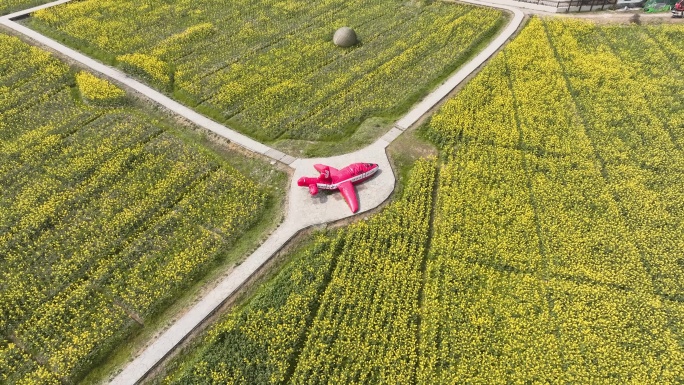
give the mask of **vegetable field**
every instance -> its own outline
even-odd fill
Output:
[[[356,224],[332,236],[319,236],[310,248],[295,258],[241,310],[230,315],[211,330],[194,355],[195,359],[183,362],[177,372],[164,379],[163,383],[186,384],[221,383],[260,384],[289,382],[300,383],[408,383],[414,375],[416,360],[418,302],[422,279],[421,268],[427,239],[432,193],[436,172],[434,160],[423,160],[415,166],[402,198],[369,221]]]
[[[520,36],[432,120],[427,131],[449,155],[440,175],[439,193],[426,284],[419,378],[426,383],[485,382],[639,383],[644,384],[681,383],[684,379],[684,333],[681,327],[684,295],[682,255],[684,187],[681,183],[684,133],[683,84],[671,79],[682,76],[684,47],[673,44],[682,31],[680,26],[602,26],[571,20],[533,19]]]
[[[601,26],[572,20],[532,18],[525,30],[433,117],[423,130],[441,149],[440,160],[420,160],[413,169],[403,196],[376,217],[318,237],[247,303],[224,317],[190,353],[170,362],[167,373],[153,381],[166,384],[345,383],[437,384],[442,383],[529,383],[674,384],[684,382],[684,266],[681,251],[684,247],[682,161],[684,138],[684,83],[671,80],[684,76],[684,47],[676,43],[684,31],[680,26]]]
[[[180,292],[204,274],[261,216],[268,203],[266,191],[214,154],[181,140],[162,120],[126,101],[123,90],[86,72],[75,72],[46,52],[5,35],[0,36],[0,180],[3,187],[0,196],[0,384],[73,383],[121,342],[176,298]]]
[[[240,0],[227,3],[219,0],[175,1],[88,0],[75,2],[36,13],[30,25],[73,46],[118,66],[161,90],[171,93],[179,100],[257,139],[268,142],[300,140],[303,148],[311,141],[337,141],[351,136],[364,120],[373,116],[396,117],[463,62],[481,42],[492,36],[503,22],[503,14],[497,10],[437,2],[409,2],[396,0],[306,1]],[[331,41],[333,33],[341,26],[354,27],[362,43],[350,49],[337,48]]]
[[[10,13],[27,9],[36,6],[48,3],[55,0],[0,0],[0,16],[5,15]]]

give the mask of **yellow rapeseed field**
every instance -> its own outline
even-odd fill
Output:
[[[244,306],[229,313],[191,353],[177,359],[154,383],[171,384],[222,383],[241,384],[264,383],[321,384],[333,383],[450,384],[570,383],[583,384],[681,384],[684,380],[684,259],[684,189],[683,180],[684,110],[684,82],[672,80],[684,77],[682,26],[602,26],[573,20],[532,18],[523,31],[453,98],[440,109],[422,131],[440,147],[440,160],[420,161],[414,168],[403,196],[372,219],[320,236]]]
[[[87,72],[76,72],[47,52],[0,33],[0,193],[0,384],[49,384],[74,383],[129,336],[208,270],[263,214],[267,196],[261,187],[219,158],[178,138],[161,119],[138,107],[117,103],[125,98],[125,91]]]

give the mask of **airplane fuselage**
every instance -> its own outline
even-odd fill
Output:
[[[378,171],[378,167],[374,167],[367,171],[359,170],[355,170],[355,172],[349,172],[352,176],[347,179],[338,181],[331,183],[326,183],[316,182],[318,189],[333,190],[338,189],[339,185],[344,182],[349,181],[355,184],[360,183],[368,179]],[[355,164],[340,170],[342,174],[348,168],[355,166]]]
[[[297,184],[302,187],[307,186],[311,195],[316,195],[320,189],[325,190],[340,190],[345,200],[353,212],[358,211],[358,200],[353,185],[365,181],[374,175],[379,169],[378,164],[368,163],[354,163],[340,170],[321,164],[315,164],[314,168],[321,174],[317,177],[302,177],[298,180]]]

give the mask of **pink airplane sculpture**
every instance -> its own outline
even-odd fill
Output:
[[[298,181],[298,186],[308,186],[311,195],[316,195],[319,189],[330,190],[339,189],[352,212],[358,211],[358,202],[355,190],[353,184],[360,183],[368,179],[379,170],[378,164],[366,163],[354,163],[340,170],[338,170],[333,167],[315,163],[314,167],[320,174],[317,178],[313,177],[301,177]]]

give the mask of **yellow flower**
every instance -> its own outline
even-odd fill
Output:
[[[87,101],[102,105],[110,105],[120,103],[126,95],[125,91],[106,80],[99,78],[88,72],[82,71],[76,74],[76,83],[83,99]]]

